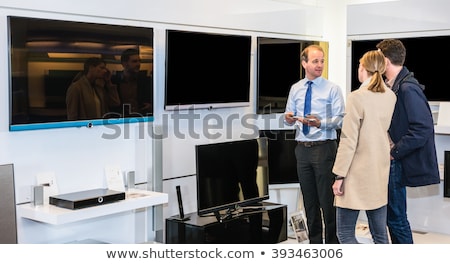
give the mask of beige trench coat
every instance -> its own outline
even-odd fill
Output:
[[[335,205],[339,207],[357,210],[370,210],[379,208],[387,204],[388,186],[388,181],[390,166],[390,144],[388,132],[396,100],[396,96],[388,87],[384,93],[375,93],[368,90],[367,86],[370,81],[370,78],[363,83],[359,89],[348,95],[346,106],[346,114],[344,117],[339,146],[333,170],[336,175],[345,177],[343,184],[344,195],[335,197]]]

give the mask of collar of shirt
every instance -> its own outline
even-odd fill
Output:
[[[392,87],[395,81],[396,77],[394,78],[393,78],[389,80],[386,79],[385,84],[386,82],[386,84],[389,88],[393,88]]]
[[[304,86],[307,87],[307,82],[310,81],[314,84],[313,85],[312,87],[316,86],[320,86],[323,80],[323,78],[322,77],[318,77],[312,80],[308,80],[306,77],[304,80]]]

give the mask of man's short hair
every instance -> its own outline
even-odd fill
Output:
[[[318,50],[324,53],[324,51],[322,47],[318,45],[314,44],[307,46],[301,53],[301,60],[307,62],[308,62],[309,51],[310,52],[312,50]]]
[[[121,60],[122,64],[123,62],[127,62],[133,54],[134,55],[139,55],[139,50],[135,49],[127,49],[123,51],[121,55]]]
[[[376,46],[384,55],[385,57],[389,59],[392,64],[399,66],[403,66],[406,56],[406,49],[402,42],[400,40],[396,39],[385,39],[378,43]]]

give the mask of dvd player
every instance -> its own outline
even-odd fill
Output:
[[[126,199],[125,198],[125,192],[112,190],[108,189],[93,189],[84,191],[69,193],[51,196],[49,198],[49,203],[56,206],[69,209],[78,209],[100,205],[114,202]]]

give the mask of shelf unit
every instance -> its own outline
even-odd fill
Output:
[[[450,135],[450,126],[439,126],[437,125],[433,128],[435,128],[435,134],[439,134]]]
[[[136,189],[126,191],[126,199],[117,202],[75,210],[67,209],[51,205],[47,205],[35,206],[30,203],[18,205],[17,210],[18,217],[29,219],[40,222],[55,225],[61,225],[94,218],[118,213],[143,208],[164,204],[168,202],[168,194]]]

